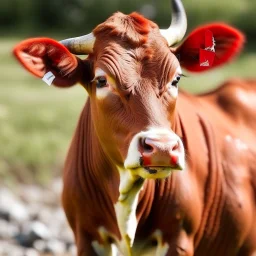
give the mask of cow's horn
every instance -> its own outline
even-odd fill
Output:
[[[90,34],[78,37],[66,39],[59,42],[67,47],[70,52],[74,54],[80,55],[92,53],[95,40],[95,37],[92,32]]]
[[[167,40],[169,46],[171,46],[181,41],[184,36],[186,32],[187,26],[187,19],[185,10],[181,1],[182,0],[171,0],[172,4],[172,19],[170,27],[167,29],[160,29],[160,32],[163,37]]]

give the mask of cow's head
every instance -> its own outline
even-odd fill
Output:
[[[117,167],[122,170],[128,170],[132,175],[144,178],[163,178],[168,176],[172,170],[184,169],[185,161],[183,143],[173,130],[176,112],[175,108],[178,95],[178,83],[182,75],[181,66],[191,71],[200,72],[220,65],[229,60],[240,50],[244,40],[242,34],[235,29],[220,23],[203,26],[194,30],[178,48],[171,47],[181,40],[186,31],[186,17],[184,9],[179,0],[173,0],[173,14],[170,29],[162,30],[154,23],[135,13],[128,15],[116,13],[97,27],[88,35],[57,42],[51,39],[44,38],[30,39],[22,42],[13,50],[16,56],[26,68],[36,76],[53,81],[54,85],[61,87],[67,87],[80,82],[86,89],[90,98],[91,113],[96,132],[100,142],[106,154]],[[75,55],[88,54],[87,58],[83,60]]]

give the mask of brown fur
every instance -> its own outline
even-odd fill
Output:
[[[76,68],[69,78],[56,72],[56,84],[74,84],[74,78],[87,89],[89,96],[80,117],[65,164],[64,176],[63,205],[69,222],[75,236],[79,256],[90,256],[97,255],[91,243],[96,241],[106,249],[116,239],[121,241],[122,237],[114,207],[118,200],[120,179],[118,169],[123,168],[129,146],[134,135],[151,127],[164,128],[175,133],[182,139],[186,153],[186,168],[182,171],[172,173],[168,178],[159,180],[146,180],[143,189],[140,193],[136,212],[138,224],[131,255],[146,255],[146,249],[153,249],[166,243],[170,246],[164,256],[254,256],[256,251],[256,162],[255,114],[256,90],[256,82],[236,80],[228,82],[212,92],[196,96],[181,91],[177,100],[168,93],[167,86],[171,83],[180,64],[168,46],[155,24],[136,14],[127,15],[116,13],[93,31],[96,38],[93,52],[85,61],[73,59],[73,64]],[[106,97],[98,99],[96,85],[97,81],[93,80],[96,67],[104,70],[115,83]],[[151,235],[157,230],[162,232],[162,241],[154,239]],[[53,70],[53,64],[42,61],[49,70]],[[99,227],[105,227],[106,236],[100,234]],[[56,49],[63,49],[55,42]],[[72,55],[65,52],[67,58]]]
[[[90,97],[83,111],[68,157],[68,163],[65,168],[63,202],[68,218],[76,236],[79,255],[95,255],[89,243],[95,239],[101,240],[96,230],[103,225],[111,233],[120,238],[113,207],[118,197],[118,172],[115,166],[123,164],[132,136],[150,126],[170,128],[181,137],[185,146],[187,158],[187,166],[186,171],[175,173],[165,180],[148,180],[141,193],[137,211],[138,226],[134,243],[134,247],[151,240],[150,236],[157,228],[163,232],[165,241],[170,245],[167,256],[177,255],[218,256],[252,255],[256,248],[252,243],[256,241],[255,224],[255,189],[249,178],[256,171],[253,158],[256,154],[254,128],[255,122],[251,125],[253,113],[249,114],[246,107],[242,107],[234,91],[238,89],[246,92],[251,89],[256,96],[255,86],[237,82],[224,85],[214,92],[200,96],[181,93],[177,103],[167,94],[166,85],[178,66],[177,59],[171,52],[155,26],[151,26],[146,41],[135,35],[138,30],[129,23],[131,18],[118,13],[96,28],[95,33],[97,38],[92,58],[95,66],[100,67],[116,79],[117,91],[104,100],[97,100],[95,93],[95,85],[90,83]],[[241,155],[234,146],[234,141],[229,143],[225,139],[226,135],[241,139],[250,149],[249,153]],[[241,127],[237,127],[237,122],[242,123]],[[68,202],[73,202],[72,208]],[[121,19],[122,23],[115,20]],[[243,115],[238,115],[240,110]],[[247,112],[248,118],[244,119]]]
[[[117,12],[103,23],[97,26],[93,31],[96,37],[102,38],[106,37],[113,36],[120,38],[128,44],[136,47],[143,44],[147,41],[147,37],[149,32],[151,28],[156,28],[157,25],[150,21],[146,19],[142,16],[137,13],[133,13],[129,15],[124,15],[123,13]]]

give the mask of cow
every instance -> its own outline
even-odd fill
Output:
[[[137,13],[125,14],[117,12],[87,35],[68,39],[58,42],[49,38],[35,38],[24,40],[14,48],[14,54],[26,69],[49,84],[64,88],[80,83],[88,92],[88,98],[83,109],[66,159],[63,177],[64,184],[62,200],[67,219],[74,233],[79,256],[107,255],[142,256],[251,256],[256,254],[256,141],[255,130],[256,88],[254,80],[230,80],[211,92],[195,95],[179,90],[177,86],[183,75],[181,67],[196,74],[219,66],[227,62],[241,50],[245,40],[243,34],[236,29],[223,23],[214,23],[201,26],[192,31],[183,42],[178,45],[186,33],[187,23],[185,11],[180,0],[172,0],[172,21],[169,29],[160,29],[156,24]]]

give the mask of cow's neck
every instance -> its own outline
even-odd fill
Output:
[[[124,255],[131,255],[131,248],[134,238],[137,226],[137,221],[136,212],[139,199],[139,195],[144,183],[144,180],[138,177],[133,176],[129,171],[117,166],[113,166],[113,165],[104,152],[98,139],[92,122],[90,100],[88,100],[81,117],[83,120],[82,125],[87,148],[84,152],[86,154],[84,158],[85,164],[85,170],[91,170],[85,174],[97,188],[101,188],[97,190],[97,194],[103,196],[105,201],[110,203],[108,210],[111,212],[107,213],[116,217],[119,233],[115,228],[111,228],[113,223],[109,226],[107,222],[104,227],[99,227],[100,234],[104,231],[100,238],[103,240],[110,241],[102,237],[108,237],[115,241],[118,248],[122,251]],[[93,152],[90,151],[93,147]]]
[[[81,160],[79,160],[81,167],[78,165],[79,175],[83,180],[82,182],[86,183],[83,187],[91,190],[85,192],[94,195],[98,195],[94,202],[102,202],[104,203],[94,204],[95,212],[104,212],[104,218],[99,222],[104,223],[104,227],[116,236],[120,237],[118,229],[116,226],[115,212],[113,202],[116,202],[118,198],[118,194],[119,176],[118,171],[111,163],[104,153],[97,138],[94,126],[92,121],[90,100],[89,98],[81,114],[79,122],[72,145],[79,145],[77,149],[70,149],[78,151],[74,154]],[[99,209],[96,211],[97,206]]]

